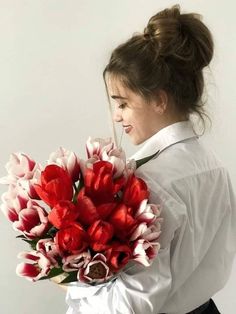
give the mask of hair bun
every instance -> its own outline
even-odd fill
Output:
[[[213,56],[213,40],[209,30],[201,21],[201,16],[195,13],[181,14],[179,5],[176,5],[171,8],[164,10],[151,17],[147,25],[144,30],[144,37],[152,42],[156,47],[158,56],[170,59],[173,58],[179,61],[179,65],[182,70],[195,71],[201,70],[210,63]]]

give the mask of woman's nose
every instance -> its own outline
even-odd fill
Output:
[[[122,121],[122,117],[121,110],[117,109],[115,109],[113,115],[113,120],[116,122],[121,122]]]

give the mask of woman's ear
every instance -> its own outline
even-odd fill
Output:
[[[156,99],[154,104],[155,108],[155,111],[160,115],[161,115],[166,111],[168,102],[168,96],[166,92],[164,90],[160,89],[156,94]]]

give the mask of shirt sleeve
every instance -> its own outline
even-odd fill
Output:
[[[158,313],[166,299],[171,287],[170,252],[169,246],[164,249],[160,249],[158,256],[149,267],[143,267],[142,265],[138,265],[125,273],[121,273],[115,281],[107,283],[101,286],[81,286],[78,284],[73,286],[69,286],[66,297],[66,301],[69,306],[67,314],[123,314],[141,314]]]

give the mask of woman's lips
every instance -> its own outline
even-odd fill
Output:
[[[131,131],[132,127],[131,125],[123,125],[125,132],[128,133]]]

